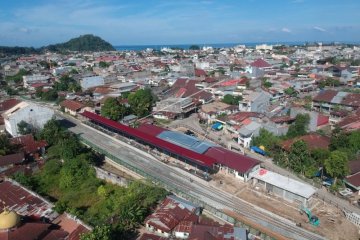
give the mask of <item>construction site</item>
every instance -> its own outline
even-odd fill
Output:
[[[222,173],[219,173],[212,176],[211,184],[228,192],[250,203],[258,206],[285,218],[295,223],[299,226],[310,231],[317,233],[329,239],[346,240],[355,239],[359,239],[360,236],[358,227],[348,221],[342,211],[334,206],[326,203],[323,201],[315,197],[312,198],[311,207],[305,209],[297,203],[291,203],[271,193],[261,190],[261,188],[256,186],[254,188],[251,183],[246,183],[238,181],[234,181],[233,177]],[[314,216],[318,219],[315,221],[310,218]],[[304,211],[308,211],[312,215],[310,216]]]

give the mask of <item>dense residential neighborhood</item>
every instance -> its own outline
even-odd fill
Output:
[[[0,239],[20,239],[31,232],[29,239],[187,239],[191,240],[303,239],[359,239],[360,222],[360,47],[355,45],[310,43],[301,45],[236,45],[226,48],[217,48],[209,46],[194,46],[188,49],[164,47],[160,49],[88,51],[56,51],[50,48],[38,53],[3,56],[0,60],[0,207]]]

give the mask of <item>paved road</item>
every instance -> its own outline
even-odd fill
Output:
[[[179,169],[171,167],[159,161],[152,156],[127,144],[94,129],[86,125],[81,124],[79,121],[67,116],[61,115],[75,125],[69,128],[73,132],[81,135],[90,142],[115,156],[117,156],[132,166],[142,169],[152,176],[155,176],[163,181],[168,183],[180,190],[218,209],[228,209],[236,212],[258,224],[263,226],[288,238],[295,239],[325,239],[318,235],[301,228],[297,227],[295,223],[279,216],[259,207],[246,202],[220,189],[216,188],[205,181],[197,179],[192,182],[189,181],[189,175],[185,172]]]

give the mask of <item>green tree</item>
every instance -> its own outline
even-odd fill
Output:
[[[304,141],[300,140],[293,143],[291,147],[289,155],[288,154],[289,160],[289,167],[293,170],[298,173],[304,174],[307,169],[313,165],[313,159],[312,159],[307,145]]]
[[[45,124],[43,128],[38,135],[38,138],[41,139],[45,140],[49,145],[53,145],[57,143],[58,143],[58,141],[66,137],[69,134],[66,134],[57,120],[53,119],[51,119]]]
[[[116,98],[107,98],[103,106],[101,108],[101,115],[102,115],[113,120],[117,121],[127,113],[127,109],[124,104],[120,104]]]
[[[109,225],[104,225],[100,226],[96,226],[91,232],[87,233],[81,235],[80,240],[109,240],[114,239],[110,236],[112,236],[112,231]]]
[[[197,45],[191,45],[189,48],[189,50],[200,50],[200,47]]]
[[[285,89],[284,92],[286,95],[291,96],[296,96],[297,94],[296,90],[292,87],[288,87],[290,88]]]
[[[106,62],[102,61],[99,62],[99,67],[102,68],[106,68],[110,66],[110,64]]]
[[[337,179],[345,176],[349,173],[348,158],[346,153],[337,150],[332,152],[331,153],[329,158],[325,160],[325,169],[328,174],[333,177],[334,177],[334,184],[336,184]]]
[[[295,121],[289,128],[287,135],[288,138],[293,138],[299,136],[305,135],[307,132],[308,125],[310,120],[310,116],[307,114],[298,114],[296,117]]]
[[[270,152],[275,150],[280,142],[280,138],[274,135],[274,134],[263,128],[261,128],[258,136],[253,138],[252,141],[251,145],[261,147],[259,146],[264,146],[266,152]]]
[[[226,103],[227,104],[233,105],[237,105],[240,103],[238,102],[242,100],[242,96],[234,96],[230,94],[226,94],[223,99],[222,102]]]
[[[153,104],[156,100],[152,93],[150,89],[146,88],[148,89],[141,89],[135,92],[136,93],[131,93],[128,97],[128,101],[130,105],[132,112],[138,116],[139,117],[143,117],[147,115],[151,112]]]
[[[32,131],[32,126],[26,122],[22,120],[23,121],[21,121],[17,124],[18,130],[18,132],[22,135],[30,134]]]
[[[4,134],[0,134],[0,156],[1,156],[9,154],[13,152],[14,146],[11,145],[8,137]]]
[[[266,82],[263,82],[263,87],[268,88],[272,87],[272,83],[268,81],[264,81]]]
[[[66,160],[70,161],[81,153],[82,149],[83,148],[81,144],[78,140],[76,136],[72,135],[69,135],[67,138],[61,139],[58,143],[59,156],[66,161]]]

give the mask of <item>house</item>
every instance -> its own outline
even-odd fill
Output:
[[[42,154],[45,152],[45,149],[48,145],[46,141],[42,140],[36,141],[31,133],[26,135],[24,135],[16,137],[10,139],[10,143],[14,145],[16,145],[21,149],[22,149],[27,156],[32,156]]]
[[[26,122],[32,127],[37,129],[41,129],[45,124],[47,122],[54,117],[54,112],[52,109],[45,107],[32,103],[25,102],[21,102],[16,105],[2,114],[3,118],[4,118],[6,131],[14,137],[19,136],[18,128],[18,124],[22,121]]]
[[[340,128],[348,132],[358,130],[360,130],[360,109],[355,112],[345,117],[340,121],[337,124]]]
[[[25,161],[25,157],[23,152],[19,152],[21,153],[16,153],[3,156],[0,156],[0,172],[9,168],[10,167],[14,166],[14,165],[23,163]]]
[[[180,98],[170,98],[172,97],[165,99],[160,101],[156,103],[156,105],[153,109],[153,117],[159,119],[170,119],[183,118],[188,116],[196,111],[196,106],[192,99],[193,98],[188,97]]]
[[[236,106],[230,105],[219,101],[215,101],[210,103],[202,105],[200,109],[199,114],[200,118],[205,121],[209,124],[213,123],[217,118],[220,114],[221,115],[227,114],[226,115],[238,112],[238,107]]]
[[[65,112],[71,114],[69,115],[75,116],[78,114],[76,113],[81,113],[83,110],[85,106],[81,103],[73,100],[65,100],[61,102],[60,101],[60,106],[63,107]]]
[[[261,124],[255,121],[248,119],[249,120],[245,123],[243,125],[238,131],[238,144],[245,148],[249,148],[252,146],[250,146],[252,138],[258,136],[259,134],[259,132],[262,126]]]
[[[152,234],[147,233],[143,234],[138,240],[151,240],[174,239],[203,240],[224,240],[228,239],[237,240],[248,240],[248,233],[246,229],[232,226],[228,224],[222,225],[212,220],[199,217],[200,212],[200,208],[189,202],[175,196],[169,196],[162,202],[157,210],[145,220],[146,229]]]
[[[245,112],[254,112],[265,113],[270,103],[270,98],[271,98],[270,94],[266,92],[261,90],[262,91],[244,91],[243,95],[243,99],[239,102],[239,110]]]
[[[247,72],[252,76],[250,77],[256,78],[263,77],[265,73],[265,70],[267,70],[271,68],[271,66],[269,63],[262,59],[257,59],[257,60],[253,62],[246,68],[246,72]]]
[[[199,212],[200,211],[199,207],[195,206],[189,202],[180,199],[174,196],[169,196],[161,203],[159,209],[152,214],[146,218],[145,223],[146,229],[151,232],[155,233],[160,236],[166,237],[170,237],[174,228],[182,221],[186,220],[191,221],[197,221]]]
[[[199,102],[203,104],[210,102],[213,100],[213,94],[201,89],[197,88],[196,85],[200,81],[193,80],[186,78],[178,78],[171,87],[168,93],[168,95],[173,96],[171,97],[182,98],[191,97],[195,102]]]
[[[323,90],[325,91],[320,91],[318,95],[313,98],[313,108],[318,111],[325,112],[329,113],[329,112],[333,111],[337,108],[338,108],[350,111],[356,110],[360,108],[360,94],[358,93],[341,92],[333,90]]]
[[[49,79],[50,79],[48,76],[40,75],[39,74],[37,75],[23,76],[23,80],[24,88],[28,88],[32,85],[36,83],[46,84],[49,83]]]
[[[345,184],[354,190],[359,192],[360,195],[360,158],[358,158],[358,159],[350,161],[349,162],[348,167],[349,165],[349,172],[348,176],[346,176],[344,180]]]
[[[284,150],[289,151],[290,151],[292,145],[297,141],[304,141],[307,145],[309,149],[309,150],[320,149],[328,149],[330,144],[330,138],[326,136],[323,136],[319,134],[315,133],[310,133],[310,134],[299,137],[292,139],[290,139],[283,141],[281,145]]]

